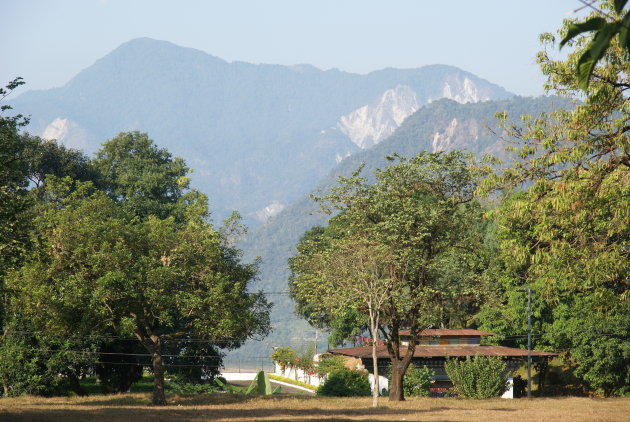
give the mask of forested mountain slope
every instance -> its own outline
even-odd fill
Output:
[[[363,75],[349,73],[334,69],[324,71],[309,65],[285,66],[225,61],[201,51],[147,38],[128,41],[77,75],[64,86],[49,90],[27,92],[11,101],[15,109],[32,117],[28,130],[33,134],[57,139],[69,146],[92,152],[104,141],[123,131],[136,130],[148,133],[157,144],[184,158],[194,170],[193,185],[209,195],[215,218],[221,219],[234,209],[240,210],[251,225],[264,220],[307,193],[343,158],[376,144],[394,131],[405,118],[423,105],[440,98],[450,98],[460,102],[474,102],[511,97],[510,92],[452,66],[435,65],[414,69],[386,69]]]

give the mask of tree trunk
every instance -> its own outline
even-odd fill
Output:
[[[166,405],[167,403],[164,390],[164,366],[161,351],[161,338],[153,333],[151,327],[142,316],[139,317],[133,313],[132,315],[138,322],[138,327],[135,332],[136,337],[152,356],[152,363],[154,375],[154,386],[152,398],[152,405],[161,406]],[[139,328],[143,326],[144,332]]]
[[[165,396],[164,387],[164,369],[163,362],[160,349],[159,351],[159,344],[153,352],[152,362],[153,366],[154,378],[154,386],[152,400],[152,404],[158,406],[166,405],[167,404]]]
[[[75,371],[70,371],[67,373],[67,377],[71,388],[73,392],[79,396],[83,397],[88,395],[84,388],[81,385],[79,379],[75,373],[73,372]]]
[[[3,397],[8,397],[9,393],[9,386],[7,382],[3,382]]]
[[[402,361],[398,360],[395,360],[392,365],[391,368],[392,373],[389,391],[389,401],[404,401],[403,378],[402,365]]]
[[[411,362],[413,351],[412,353],[408,353],[401,359],[391,359],[392,363],[392,378],[390,386],[389,395],[389,401],[405,401],[403,384],[404,376]]]
[[[548,361],[544,358],[534,365],[534,366],[538,373],[538,387],[536,393],[539,397],[542,397],[545,386],[546,377],[548,370]]]
[[[374,383],[373,386],[373,394],[372,407],[378,407],[379,396],[380,392],[379,374],[378,367],[377,347],[378,333],[378,322],[372,324],[371,328],[372,334],[372,348],[373,370]]]

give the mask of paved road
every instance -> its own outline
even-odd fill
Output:
[[[300,394],[308,396],[314,396],[315,394],[311,392],[306,391],[289,386],[277,384],[274,380],[270,380],[273,389],[274,388],[279,385],[282,387],[282,392],[290,394]],[[236,386],[242,387],[246,387],[250,385],[252,381],[228,381],[229,384]]]

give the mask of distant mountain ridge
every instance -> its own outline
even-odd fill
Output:
[[[344,158],[376,145],[395,130],[405,117],[429,102],[446,97],[462,102],[509,98],[512,94],[493,84],[452,66],[435,65],[414,69],[386,69],[361,75],[334,70],[323,71],[310,65],[287,66],[226,61],[197,50],[147,38],[139,38],[125,43],[78,74],[64,86],[44,91],[28,91],[11,102],[16,110],[32,117],[29,132],[56,138],[68,145],[92,152],[98,149],[100,143],[122,131],[137,130],[148,133],[157,144],[184,158],[194,170],[193,185],[209,195],[216,218],[222,218],[234,209],[241,211],[250,224],[267,219],[315,187],[320,179]]]

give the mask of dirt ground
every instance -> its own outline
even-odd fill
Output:
[[[139,393],[109,396],[38,398],[32,397],[0,398],[0,422],[105,422],[176,421],[191,422],[220,421],[232,422],[249,421],[474,421],[492,422],[503,421],[630,421],[630,398],[601,399],[581,398],[568,398],[467,400],[459,399],[444,399],[412,398],[400,403],[390,403],[384,398],[377,409],[370,408],[371,398],[321,398],[296,395],[287,395],[271,397],[249,397],[226,394],[219,394],[188,397],[169,396],[169,407],[149,407],[149,395]]]

